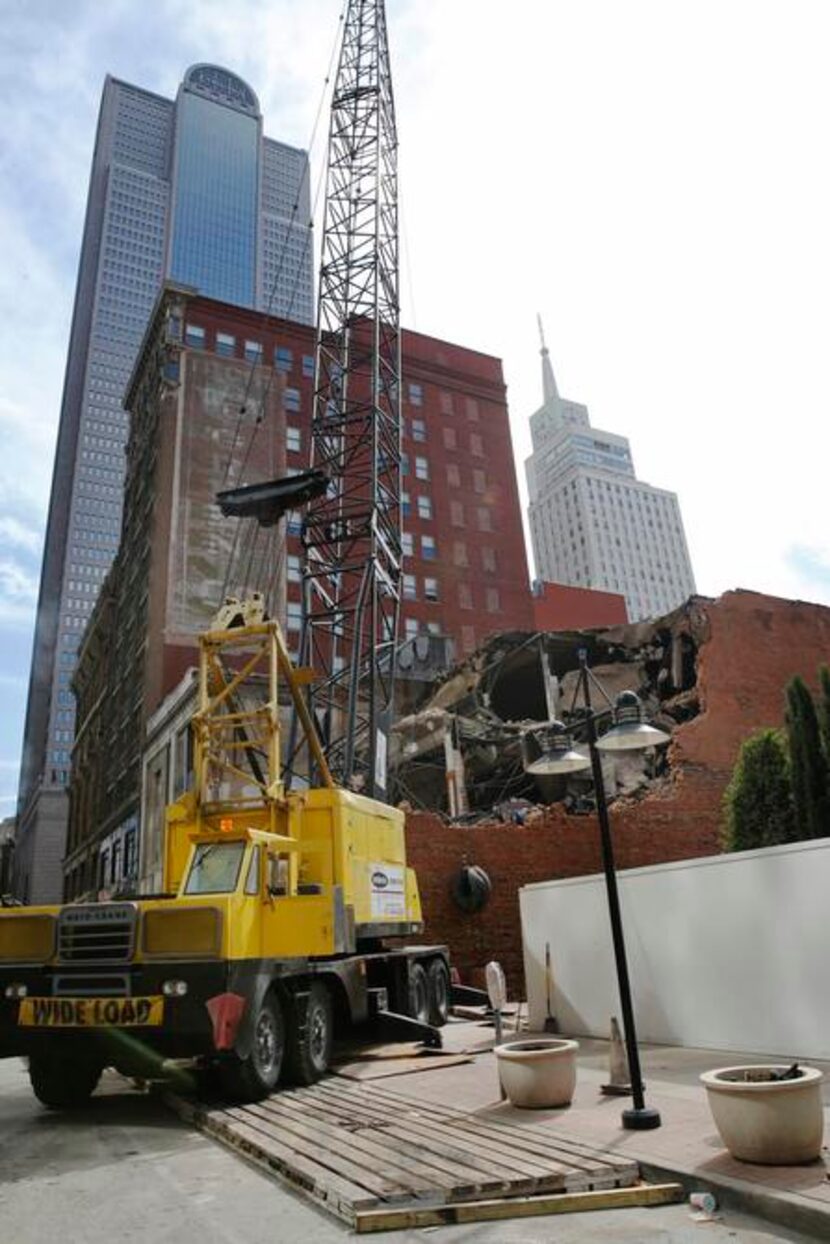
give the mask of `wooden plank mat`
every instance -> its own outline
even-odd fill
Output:
[[[424,1071],[433,1071],[438,1068],[455,1066],[473,1061],[472,1056],[465,1054],[454,1054],[441,1051],[438,1057],[430,1057],[423,1052],[409,1057],[387,1057],[372,1059],[358,1059],[335,1064],[331,1069],[334,1075],[348,1079],[359,1081],[373,1080],[399,1076]]]
[[[169,1094],[168,1099],[182,1116],[361,1231],[375,1231],[404,1226],[475,1220],[475,1206],[481,1207],[481,1217],[510,1216],[511,1202],[518,1214],[556,1212],[543,1206],[560,1197],[627,1190],[633,1195],[641,1185],[636,1161],[563,1138],[549,1125],[519,1121],[494,1107],[473,1114],[399,1093],[384,1084],[357,1082],[330,1076],[312,1087],[280,1091],[259,1104],[225,1107],[200,1106]]]

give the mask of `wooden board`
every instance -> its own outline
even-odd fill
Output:
[[[380,1057],[376,1059],[361,1058],[354,1061],[339,1063],[331,1068],[333,1074],[348,1079],[362,1081],[372,1080],[432,1070],[472,1062],[471,1055],[439,1052],[437,1057],[426,1057],[421,1053],[407,1057]]]
[[[370,1233],[388,1230],[415,1229],[433,1226],[590,1211],[674,1203],[686,1200],[683,1184],[673,1183],[650,1185],[641,1183],[629,1188],[517,1198],[505,1198],[431,1208],[406,1208],[358,1211],[354,1225],[357,1233]]]
[[[586,1194],[653,1195],[640,1184],[636,1161],[563,1138],[551,1123],[525,1123],[493,1106],[473,1114],[399,1093],[385,1085],[329,1077],[312,1087],[282,1091],[255,1105],[206,1108],[170,1095],[169,1100],[184,1117],[362,1232],[513,1216],[544,1213],[563,1212],[565,1200]],[[572,1208],[586,1208],[601,1202],[574,1202]],[[649,1204],[648,1200],[623,1199],[623,1204]]]

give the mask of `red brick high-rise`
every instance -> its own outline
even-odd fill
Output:
[[[225,487],[262,480],[308,466],[315,344],[313,328],[202,297],[186,288],[169,287],[162,293],[134,370],[127,401],[131,417],[121,541],[110,577],[85,633],[74,683],[78,703],[66,872],[69,895],[125,878],[100,876],[97,845],[107,840],[109,857],[132,859],[147,721],[196,660],[196,634],[207,627],[221,602],[236,525],[221,515],[214,496]],[[403,521],[405,544],[401,639],[418,634],[451,637],[457,656],[474,650],[491,631],[533,629],[533,612],[501,364],[498,359],[407,331],[402,344],[404,438]],[[274,583],[280,551],[285,557],[285,579],[272,594],[272,610],[284,620],[289,646],[297,648],[301,619],[300,515],[288,515],[284,549],[279,536],[237,567],[228,589],[264,586],[252,581],[251,565]]]

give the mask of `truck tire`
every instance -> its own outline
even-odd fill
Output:
[[[429,1007],[429,1022],[434,1026],[442,1026],[446,1024],[448,1018],[450,1006],[450,975],[446,962],[441,958],[435,958],[428,964],[427,976]]]
[[[295,1021],[289,1026],[286,1057],[286,1077],[292,1083],[298,1085],[311,1085],[320,1079],[328,1069],[331,1059],[333,1040],[333,1006],[330,991],[324,983],[318,980],[311,983],[305,1010],[305,1022],[302,1026]]]
[[[219,1066],[223,1091],[236,1100],[246,1102],[258,1101],[267,1096],[276,1089],[282,1071],[286,1040],[285,1023],[282,1006],[279,999],[273,991],[269,991],[262,1000],[253,1022],[253,1041],[250,1053],[244,1058],[233,1055]]]
[[[408,1012],[411,1017],[424,1024],[430,1023],[430,1015],[429,988],[426,970],[421,963],[415,962],[410,965],[409,974],[409,997]]]
[[[87,1105],[100,1079],[103,1069],[101,1064],[93,1059],[50,1052],[44,1053],[32,1053],[29,1059],[29,1075],[33,1092],[41,1103],[51,1109],[75,1109]]]

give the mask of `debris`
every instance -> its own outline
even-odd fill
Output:
[[[717,1209],[717,1201],[714,1195],[708,1191],[698,1191],[690,1194],[689,1203],[692,1209],[708,1216],[713,1215]]]
[[[570,814],[593,813],[595,798],[591,773],[534,776],[525,770],[539,752],[535,734],[551,719],[552,702],[579,746],[585,742],[585,723],[572,705],[580,648],[586,648],[591,666],[611,698],[620,690],[636,690],[650,719],[667,732],[699,715],[701,704],[696,679],[697,649],[707,639],[708,621],[704,598],[694,597],[664,618],[600,630],[544,633],[506,632],[492,636],[479,650],[440,679],[416,711],[396,721],[390,737],[390,767],[397,785],[397,797],[421,808],[449,813],[458,824],[497,819],[509,825],[532,824],[539,806],[562,801]],[[608,798],[640,799],[672,783],[671,751],[603,758],[603,771]],[[465,799],[457,798],[458,775],[462,773]]]

